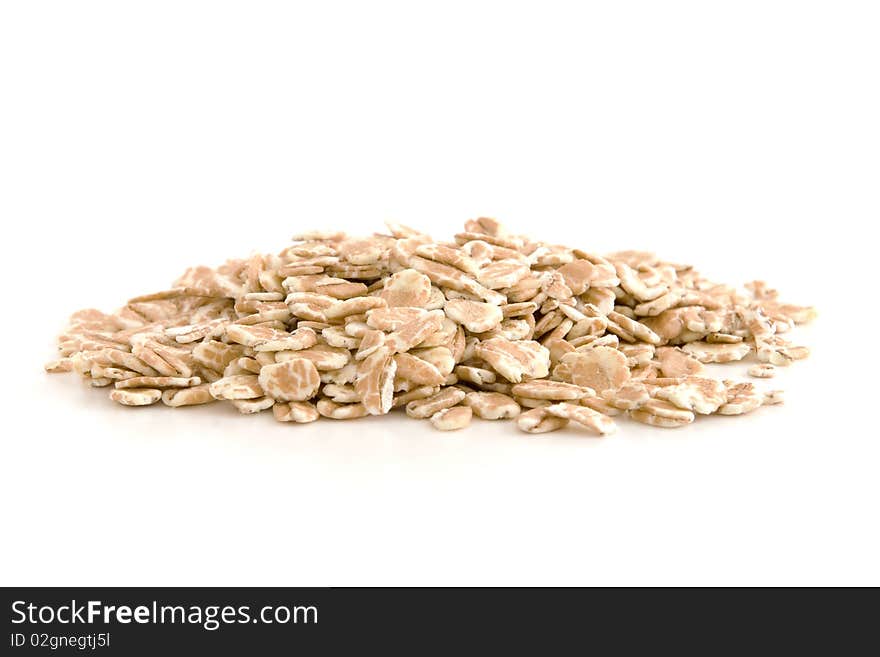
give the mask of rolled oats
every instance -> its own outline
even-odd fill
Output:
[[[616,431],[616,425],[610,417],[589,407],[577,405],[569,403],[561,402],[546,407],[546,412],[557,417],[572,421],[591,430],[600,435],[607,435]]]
[[[403,353],[422,342],[432,334],[441,329],[445,317],[441,311],[437,310],[426,313],[406,323],[386,336],[385,343],[391,353]]]
[[[597,396],[585,396],[579,400],[579,404],[602,414],[612,417],[620,415],[623,411],[602,398]]]
[[[317,344],[310,348],[296,351],[282,351],[276,352],[275,357],[276,362],[282,362],[292,360],[306,359],[312,361],[318,370],[327,370],[331,371],[338,370],[345,366],[349,361],[352,355],[347,349],[334,347],[324,344]]]
[[[629,380],[630,372],[627,366],[627,358],[622,352],[610,347],[602,346],[596,346],[586,351],[567,354],[563,356],[559,364],[554,370],[554,375],[575,385],[591,389],[600,394],[609,389],[615,390],[625,384]]]
[[[521,280],[530,274],[530,269],[528,264],[517,260],[499,260],[490,263],[479,269],[476,273],[476,277],[480,284],[491,290],[497,290],[514,286]]]
[[[231,404],[242,414],[254,414],[273,407],[276,401],[269,397],[263,397],[261,398],[242,400],[231,400]]]
[[[188,388],[177,389],[173,388],[165,390],[162,394],[162,400],[165,405],[172,407],[178,407],[198,405],[214,402],[217,399],[210,393],[210,384],[202,384]]]
[[[721,343],[691,342],[682,347],[683,351],[692,356],[702,363],[724,363],[742,360],[746,356],[750,353],[751,347],[745,343]]]
[[[656,389],[655,397],[669,402],[680,408],[702,414],[710,414],[718,410],[721,405],[727,403],[727,390],[721,381],[705,377],[689,376],[683,378],[682,382]]]
[[[380,297],[356,297],[349,299],[339,301],[324,310],[324,316],[329,320],[337,320],[345,318],[347,316],[360,314],[372,309],[387,307],[386,301]]]
[[[565,428],[570,421],[566,418],[557,416],[549,413],[546,407],[539,407],[524,412],[518,415],[516,419],[517,427],[522,431],[528,433],[537,434],[551,432]]]
[[[445,380],[446,374],[440,372],[437,367],[430,363],[409,353],[401,353],[393,356],[397,369],[397,376],[402,379],[406,380],[419,385],[426,385],[430,386],[441,385]]]
[[[766,363],[758,363],[749,367],[747,371],[748,375],[757,378],[770,378],[774,377],[776,373],[776,369],[772,364]]]
[[[200,377],[191,377],[187,378],[179,377],[130,377],[117,381],[115,385],[116,389],[139,388],[186,388],[199,385],[201,381]]]
[[[726,400],[717,410],[718,413],[724,415],[736,415],[748,413],[760,407],[764,402],[764,394],[756,390],[753,384],[749,382],[737,383],[729,382],[726,388]]]
[[[462,365],[458,365],[454,370],[460,381],[472,383],[478,386],[485,384],[496,383],[496,374],[490,370],[478,367]]]
[[[514,400],[523,408],[530,409],[544,407],[551,405],[555,402],[554,401],[545,399],[539,399],[526,397],[514,396]]]
[[[265,393],[259,383],[259,376],[252,374],[240,374],[234,375],[226,376],[210,384],[209,389],[212,395],[217,398],[226,400],[245,399],[252,399],[263,397]]]
[[[537,434],[563,428],[570,420],[603,434],[613,429],[612,416],[627,412],[635,421],[672,428],[693,422],[696,414],[741,414],[782,401],[782,391],[761,392],[751,384],[708,377],[704,363],[736,362],[756,353],[747,373],[763,379],[809,355],[809,350],[786,339],[795,326],[814,319],[815,309],[785,303],[761,280],[741,290],[709,281],[688,265],[665,262],[649,252],[622,251],[606,257],[509,233],[493,218],[470,219],[452,242],[440,242],[401,224],[389,223],[386,233],[361,238],[330,231],[303,232],[282,252],[229,261],[217,268],[191,267],[167,290],[135,297],[113,315],[90,309],[75,313],[58,341],[59,359],[46,365],[46,372],[75,372],[94,387],[113,386],[109,398],[125,405],[191,406],[221,400],[248,414],[271,408],[278,421],[304,423],[320,418],[349,419],[405,407],[408,414],[450,431],[468,425],[473,414],[482,419],[515,418],[521,430]]]
[[[659,368],[664,377],[681,377],[691,375],[700,375],[705,369],[704,364],[678,347],[658,347],[655,352]]]
[[[421,348],[410,350],[410,354],[434,366],[444,377],[448,377],[453,371],[455,366],[455,360],[451,350],[443,345],[438,347]]]
[[[355,389],[361,397],[361,403],[370,415],[380,415],[388,413],[392,407],[394,388],[394,380],[397,369],[397,362],[389,352],[387,348],[383,346],[361,361],[358,366],[358,373],[355,385]]]
[[[328,399],[324,398],[315,403],[317,411],[320,415],[331,419],[344,420],[361,418],[369,414],[365,406],[361,403],[345,404],[338,404]]]
[[[310,359],[298,358],[279,363],[263,366],[259,373],[258,382],[267,397],[279,402],[302,401],[310,399],[316,395],[321,383],[317,367]]]
[[[157,389],[143,388],[137,389],[129,389],[123,390],[115,389],[110,392],[110,399],[126,406],[144,406],[153,404],[160,400],[162,396],[162,391]]]
[[[465,392],[456,388],[448,387],[429,397],[412,401],[406,404],[406,414],[413,418],[422,419],[429,418],[435,413],[446,408],[450,408],[457,405],[465,399]]]
[[[458,430],[464,428],[470,424],[473,412],[471,408],[467,406],[458,406],[438,411],[430,417],[430,421],[434,428],[443,431],[449,431]]]
[[[277,402],[272,406],[274,418],[281,422],[307,423],[315,421],[320,417],[319,413],[315,406],[307,402]]]
[[[606,391],[604,396],[611,406],[617,409],[624,410],[635,410],[647,403],[650,398],[650,394],[647,387],[643,383],[632,381],[613,391]]]
[[[423,399],[430,397],[438,393],[441,388],[438,386],[417,386],[395,395],[392,405],[392,409],[407,405],[411,401]]]
[[[401,307],[424,307],[428,302],[431,296],[431,280],[426,276],[413,269],[404,269],[392,275],[385,281],[383,290],[380,294],[390,308]]]
[[[549,350],[535,341],[511,341],[504,338],[493,338],[477,344],[475,353],[510,382],[517,383],[528,379],[545,378],[549,373]]]
[[[460,324],[471,333],[484,333],[497,327],[503,321],[503,314],[500,307],[489,303],[456,299],[447,302],[444,308],[447,317]]]
[[[541,379],[515,384],[512,388],[512,392],[515,396],[547,400],[575,400],[596,394],[593,390],[569,383]]]
[[[664,428],[677,428],[692,423],[696,417],[693,412],[679,408],[670,403],[654,399],[652,399],[638,409],[629,411],[630,417],[639,422],[652,426]]]
[[[520,414],[520,407],[515,400],[508,396],[501,393],[493,392],[468,392],[463,403],[471,408],[478,418],[489,420],[493,420],[513,418]]]

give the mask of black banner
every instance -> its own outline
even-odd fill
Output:
[[[332,654],[382,650],[418,654],[427,651],[491,650],[507,645],[541,654],[568,652],[572,646],[613,648],[614,652],[639,646],[704,649],[710,653],[719,648],[790,648],[793,640],[807,638],[817,647],[834,614],[848,606],[822,605],[821,624],[809,622],[820,610],[806,594],[790,591],[752,591],[573,589],[349,589],[288,588],[2,588],[5,632],[1,654],[69,654],[128,655],[186,654],[264,654],[293,651],[305,654]],[[873,604],[848,615],[846,634],[835,636],[836,648],[873,624]],[[837,590],[833,595],[846,600],[850,595]],[[759,644],[749,637],[761,636]]]

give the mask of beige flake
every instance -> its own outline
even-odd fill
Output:
[[[776,369],[772,364],[766,363],[757,363],[748,368],[747,372],[750,376],[758,378],[773,378],[776,373]]]
[[[305,359],[312,361],[318,370],[337,370],[343,367],[348,363],[351,356],[350,352],[346,349],[338,348],[323,344],[316,344],[312,348],[296,351],[284,351],[276,352],[275,358],[278,363],[290,360]]]
[[[455,366],[453,355],[449,348],[445,347],[433,347],[429,348],[422,348],[411,350],[410,354],[432,365],[442,376],[447,377],[452,373]]]
[[[600,394],[609,389],[614,390],[618,389],[628,381],[630,376],[626,356],[615,348],[598,346],[585,351],[565,354],[553,373],[563,380],[585,388],[590,388]]]
[[[265,342],[258,342],[254,345],[254,349],[258,352],[292,351],[306,349],[313,346],[317,343],[317,336],[315,330],[305,326],[301,326],[288,335],[278,336]]]
[[[592,396],[596,393],[591,389],[568,383],[541,379],[515,384],[512,389],[513,394],[519,397],[527,397],[535,399],[558,400],[576,400],[588,396]]]
[[[614,422],[610,417],[585,406],[576,405],[571,403],[561,402],[546,407],[546,412],[557,417],[572,421],[591,430],[600,435],[607,435],[616,431],[616,426]]]
[[[593,275],[595,267],[590,261],[583,259],[578,259],[562,265],[558,271],[563,277],[566,284],[575,295],[583,294],[590,287],[590,281]]]
[[[124,369],[112,367],[104,367],[97,364],[91,364],[90,374],[94,378],[107,378],[118,382],[119,381],[140,377],[139,373]],[[150,386],[142,386],[145,387],[152,387]]]
[[[247,357],[242,357],[235,362],[242,372],[250,372],[255,374],[259,374],[262,367],[262,364],[253,358]]]
[[[60,373],[69,372],[73,370],[72,362],[70,358],[62,358],[57,360],[51,361],[44,366],[45,371],[49,373]]]
[[[191,377],[187,378],[179,377],[132,377],[117,381],[115,385],[116,389],[139,388],[185,388],[199,385],[202,380],[198,377]]]
[[[622,410],[614,406],[604,399],[597,396],[585,396],[579,400],[579,404],[602,414],[613,417],[621,414]]]
[[[115,389],[110,392],[110,399],[123,405],[130,406],[144,406],[153,404],[160,400],[163,392],[157,389],[143,388],[138,389],[133,389],[121,390]]]
[[[430,421],[434,428],[443,431],[452,431],[462,429],[466,427],[470,424],[473,412],[471,408],[467,406],[458,406],[451,408],[443,409],[437,412],[430,417]]]
[[[275,419],[281,422],[308,423],[318,420],[319,413],[315,406],[307,402],[276,402],[272,408]]]
[[[501,322],[504,315],[498,306],[482,302],[455,299],[447,302],[444,309],[447,316],[462,325],[469,331],[473,333],[482,333],[496,328]]]
[[[200,385],[182,389],[174,388],[165,390],[162,394],[162,400],[165,405],[172,407],[178,407],[198,405],[214,402],[217,399],[210,393],[210,384],[200,384]]]
[[[635,306],[633,310],[635,316],[656,316],[673,307],[681,300],[681,292],[675,290],[671,290],[652,300],[641,303]]]
[[[309,359],[299,358],[264,366],[259,373],[259,383],[266,395],[276,401],[286,402],[293,401],[304,401],[312,398],[318,391],[320,384],[320,378],[315,364]]]
[[[430,335],[441,328],[444,318],[442,311],[431,311],[410,321],[386,336],[385,344],[391,353],[405,352],[422,341]]]
[[[653,399],[638,409],[629,411],[630,417],[639,422],[652,426],[663,428],[676,428],[684,426],[693,422],[695,417],[692,412],[678,408],[667,402]]]
[[[714,412],[723,404],[727,403],[727,392],[723,383],[715,379],[705,377],[689,376],[684,378],[681,382],[674,385],[661,387],[655,393],[655,397],[669,402],[682,409],[693,411],[700,414],[710,414]]]
[[[215,398],[228,400],[239,399],[253,399],[264,396],[264,392],[259,383],[259,376],[251,374],[240,374],[238,375],[226,376],[210,384],[209,390]]]
[[[725,403],[718,408],[717,412],[722,415],[738,415],[748,413],[760,407],[764,402],[764,394],[756,390],[753,383],[748,382],[727,385]]]
[[[461,365],[454,368],[454,372],[458,376],[459,380],[479,385],[487,383],[495,383],[496,379],[495,373],[489,370],[471,366]]]
[[[742,360],[746,356],[750,353],[751,349],[749,345],[745,343],[719,343],[691,342],[682,347],[683,351],[703,363],[724,363]]]
[[[634,344],[629,344],[619,345],[618,349],[627,357],[627,365],[630,369],[646,365],[652,361],[655,351],[654,345],[643,343],[638,343]]]
[[[428,277],[413,269],[404,269],[394,274],[385,282],[384,287],[380,295],[386,302],[389,307],[424,307],[431,295],[431,282]]]
[[[529,274],[530,270],[528,265],[516,260],[500,260],[486,265],[479,269],[476,275],[477,280],[488,289],[495,290],[506,288],[513,286]]]
[[[337,403],[356,403],[360,401],[361,397],[353,385],[347,384],[331,384],[325,384],[322,390],[322,394],[328,397],[333,401]]]
[[[193,348],[192,355],[195,361],[215,371],[222,372],[229,363],[236,360],[244,355],[244,347],[237,345],[231,345],[221,342],[212,340],[208,340],[200,343]]]
[[[350,315],[360,314],[372,309],[386,307],[387,304],[385,300],[379,297],[356,297],[342,301],[339,301],[324,310],[324,316],[329,320],[338,320]]]
[[[479,418],[487,420],[493,420],[513,418],[519,415],[520,411],[520,407],[515,400],[508,396],[501,393],[493,392],[468,392],[463,402],[467,406],[471,407],[473,411]]]
[[[528,433],[537,434],[550,432],[565,428],[568,424],[569,420],[565,418],[550,414],[544,406],[526,411],[517,416],[516,420],[517,426],[520,430]]]
[[[362,404],[370,415],[380,415],[388,413],[392,407],[394,388],[394,380],[397,368],[397,364],[387,348],[382,346],[359,363],[357,379],[355,383],[355,389],[360,396]]]
[[[368,290],[367,286],[361,282],[349,282],[344,279],[329,277],[325,277],[315,283],[314,290],[317,293],[344,300],[362,296],[366,294]]]
[[[706,342],[710,343],[733,344],[743,342],[743,337],[726,333],[718,332],[713,332],[706,335],[705,338]]]
[[[515,396],[514,399],[522,408],[530,409],[537,408],[546,407],[553,404],[553,400],[531,398],[525,397]]]
[[[522,302],[520,303],[511,303],[500,306],[502,313],[505,318],[515,317],[527,315],[532,315],[539,306],[533,302]]]
[[[421,308],[407,307],[395,307],[393,308],[383,308],[371,310],[366,313],[366,325],[370,328],[383,331],[397,331],[407,324],[421,318],[423,318],[427,315],[427,311]]]
[[[701,374],[705,369],[704,365],[697,359],[677,347],[660,347],[655,350],[655,355],[658,361],[661,372],[664,377],[678,377]]]
[[[115,349],[104,349],[94,355],[94,362],[105,365],[116,366],[134,371],[146,376],[157,376],[159,372],[147,365],[139,358],[133,354]],[[171,377],[176,374],[173,370],[170,373]]]
[[[388,248],[378,240],[366,239],[348,239],[341,242],[337,247],[339,256],[345,260],[355,265],[370,265],[380,261]]]
[[[407,405],[411,401],[428,398],[440,391],[439,386],[419,386],[395,395],[392,407],[396,408]]]
[[[385,334],[378,330],[369,329],[364,331],[360,339],[355,356],[355,360],[362,360],[370,355],[385,344]]]
[[[465,399],[465,392],[454,387],[446,388],[435,394],[429,397],[412,401],[406,404],[406,414],[411,417],[419,419],[429,418],[435,413],[443,409],[455,406]]]
[[[242,400],[231,400],[231,404],[242,414],[254,414],[273,407],[275,403],[273,399],[269,397],[261,397],[261,398]]]
[[[467,252],[459,247],[453,248],[438,244],[424,244],[418,246],[415,251],[416,255],[441,263],[453,266],[472,276],[476,276],[479,270],[479,266],[477,262],[467,254]]]
[[[621,410],[634,410],[639,408],[649,401],[650,395],[646,386],[640,382],[631,381],[615,391],[606,391],[605,399],[614,407]]]
[[[642,302],[651,301],[658,298],[667,292],[667,287],[663,285],[648,286],[640,277],[638,272],[624,262],[619,262],[616,267],[616,271],[620,281],[620,285],[630,294],[636,299]]]
[[[546,377],[549,373],[549,350],[535,341],[510,341],[503,338],[493,338],[479,343],[476,347],[476,354],[510,382],[517,383],[526,380]]]
[[[334,347],[343,348],[349,350],[357,350],[360,344],[360,339],[353,337],[346,332],[344,326],[335,325],[324,328],[321,332],[322,339],[329,345]]]
[[[316,408],[320,415],[328,418],[340,420],[356,419],[368,415],[368,412],[362,403],[348,404],[337,404],[328,399],[324,398],[317,401]]]

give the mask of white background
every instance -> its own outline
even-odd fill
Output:
[[[875,237],[867,229],[878,219],[880,24],[875,3],[840,2],[360,3],[177,2],[6,2],[0,9],[0,213],[3,223],[3,452],[0,464],[0,583],[8,585],[709,584],[879,584]],[[731,283],[764,276],[792,302],[817,304],[821,315],[816,325],[797,334],[815,353],[771,382],[788,390],[788,403],[741,418],[702,418],[686,429],[665,432],[624,422],[616,436],[598,440],[572,430],[535,438],[509,424],[484,423],[447,435],[402,417],[292,427],[216,405],[185,410],[120,408],[70,375],[50,377],[41,370],[69,313],[85,306],[111,310],[133,295],[165,288],[186,266],[279,249],[301,228],[336,227],[367,234],[389,217],[449,237],[469,216],[498,216],[516,230],[593,250],[648,248]]]

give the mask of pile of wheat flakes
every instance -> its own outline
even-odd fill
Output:
[[[113,315],[92,309],[76,312],[59,340],[60,359],[45,366],[48,372],[76,371],[94,387],[109,387],[111,400],[131,407],[162,403],[173,408],[226,401],[245,414],[270,410],[279,422],[308,423],[323,417],[339,420],[386,414],[397,408],[444,431],[466,427],[475,415],[483,420],[513,419],[522,431],[541,434],[573,423],[602,436],[615,430],[615,418],[622,416],[660,428],[687,426],[700,414],[740,415],[783,400],[780,391],[761,392],[753,383],[707,377],[704,364],[754,359],[747,374],[761,379],[809,354],[805,347],[792,345],[783,335],[816,315],[812,308],[785,304],[760,280],[741,290],[706,280],[690,266],[664,262],[648,252],[625,251],[603,256],[507,233],[496,220],[484,218],[468,221],[452,242],[439,242],[409,227],[389,223],[387,232],[360,239],[332,232],[306,232],[278,254],[231,260],[216,269],[201,266],[188,269],[170,290],[134,298]]]

